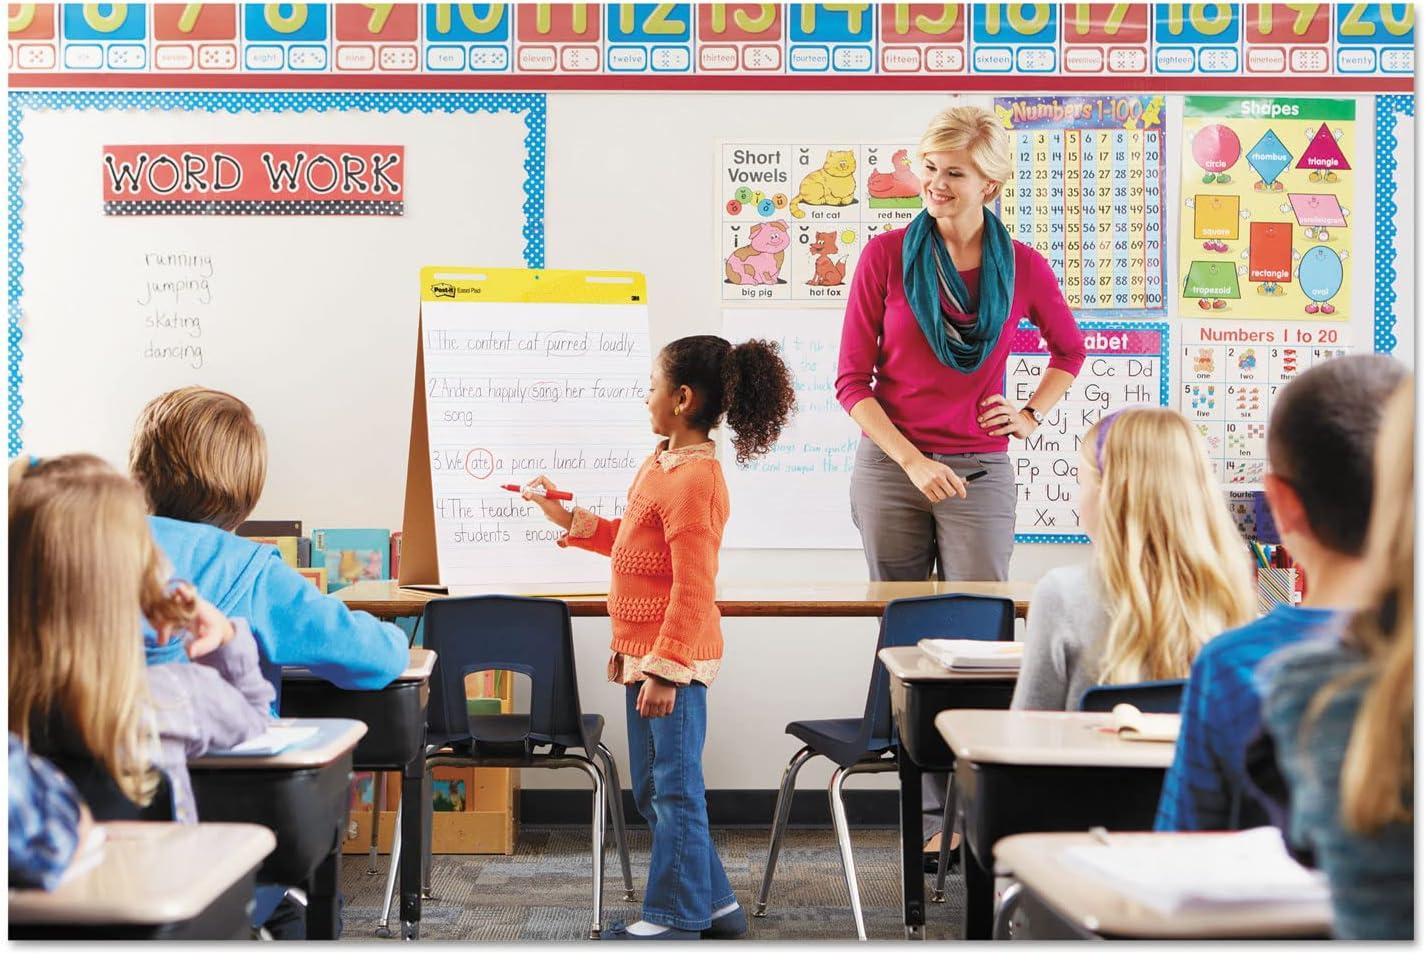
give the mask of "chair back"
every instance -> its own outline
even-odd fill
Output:
[[[914,645],[922,638],[953,638],[1011,642],[1014,638],[1014,602],[1008,598],[963,594],[944,594],[921,597],[910,597],[889,601],[883,614],[877,649]],[[889,699],[889,674],[874,654],[871,680],[863,718],[862,733],[868,750],[875,751],[894,744],[895,738]]]
[[[560,744],[557,740],[583,739],[587,753],[595,750],[585,737],[576,676],[570,617],[566,603],[555,599],[492,595],[431,600],[423,610],[424,646],[438,654],[431,678],[427,723],[432,740],[470,738],[471,730],[465,694],[465,677],[474,671],[503,670],[524,673],[530,680],[530,704],[528,730],[518,739],[500,739],[501,744],[523,740],[527,752],[532,746]]]
[[[1177,714],[1180,710],[1181,697],[1186,683],[1185,678],[1132,683],[1095,685],[1085,690],[1079,702],[1078,710],[1092,712],[1110,712],[1117,704],[1126,703],[1133,705],[1142,712]]]

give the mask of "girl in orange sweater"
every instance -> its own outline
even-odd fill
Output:
[[[558,489],[546,476],[537,477],[522,494],[568,533],[558,542],[611,556],[612,576],[608,604],[613,636],[608,678],[626,686],[631,778],[635,800],[653,835],[649,880],[640,921],[605,933],[608,939],[647,940],[735,937],[747,931],[747,921],[724,872],[709,832],[701,760],[707,720],[706,694],[719,669],[723,645],[715,593],[718,553],[729,510],[728,493],[709,433],[726,416],[739,464],[769,452],[795,404],[790,374],[772,343],[755,339],[736,346],[719,337],[700,334],[667,344],[654,362],[647,401],[653,431],[664,438],[636,474],[622,519],[607,520],[579,507],[572,511],[534,491]]]

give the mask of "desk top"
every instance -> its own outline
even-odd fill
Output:
[[[9,920],[11,924],[138,925],[172,924],[194,918],[275,848],[275,837],[266,827],[248,824],[115,822],[103,825],[107,837],[97,866],[64,882],[55,891],[13,890],[9,892]]]
[[[1112,723],[1109,713],[982,710],[947,710],[936,715],[935,726],[957,758],[972,762],[1011,765],[1069,766],[1121,768],[1166,768],[1172,763],[1175,747],[1173,743],[1129,741],[1099,729]]]
[[[1133,938],[1187,938],[1191,939],[1325,936],[1330,932],[1331,912],[1329,903],[1316,906],[1262,904],[1245,911],[1219,907],[1167,914],[1124,896],[1117,888],[1060,857],[1065,848],[1093,843],[1088,833],[1017,834],[998,841],[995,846],[996,863],[1010,870],[1014,877],[1070,921],[1091,932]],[[1215,833],[1115,833],[1109,836],[1113,841],[1142,839],[1167,843],[1186,838],[1210,837]]]
[[[432,674],[437,655],[434,651],[412,646],[409,650],[409,660],[407,668],[392,682],[419,682],[428,680]],[[308,669],[301,667],[282,667],[282,681],[325,681]]]
[[[927,682],[994,681],[1014,682],[1018,676],[1018,670],[951,670],[929,657],[917,646],[886,647],[878,651],[878,657],[895,680],[908,683]]]
[[[880,617],[888,600],[907,597],[959,593],[1006,597],[1014,600],[1017,616],[1027,613],[1034,584],[1027,582],[849,582],[719,583],[715,597],[722,617]],[[420,615],[426,603],[443,595],[398,586],[394,580],[359,582],[332,594],[355,610],[363,610],[383,618]],[[563,596],[572,616],[603,617],[608,615],[606,596]]]
[[[300,769],[324,767],[352,750],[368,730],[364,722],[348,719],[321,719],[295,718],[274,720],[274,725],[299,727],[314,726],[319,730],[316,735],[275,755],[266,756],[209,755],[188,762],[191,769],[258,769],[265,770]]]

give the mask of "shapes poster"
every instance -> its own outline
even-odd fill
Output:
[[[875,235],[907,224],[922,210],[914,144],[723,144],[719,146],[715,199],[719,205],[716,272],[723,302],[739,301],[762,305],[777,302],[843,304],[862,246]]]
[[[1036,248],[1050,262],[1070,307],[1080,316],[1165,316],[1164,124],[1162,96],[1116,96],[1112,97],[1021,97],[996,99],[994,109],[1011,133],[1014,175],[1002,190],[998,212],[1012,237]]]
[[[1353,173],[1357,160],[1355,144],[1355,105],[1352,99],[1241,99],[1229,97],[1188,97],[1185,102],[1182,184],[1183,209],[1180,218],[1180,312],[1186,317],[1346,322],[1349,316]]]

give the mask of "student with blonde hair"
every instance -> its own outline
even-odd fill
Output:
[[[1091,564],[1052,569],[1035,588],[1025,640],[1025,658],[1011,707],[1019,709],[1075,710],[1084,691],[1094,685],[1185,678],[1201,646],[1211,637],[1253,617],[1253,594],[1246,548],[1237,533],[1199,437],[1192,424],[1171,408],[1133,407],[1110,414],[1091,427],[1084,440],[1079,467],[1081,522],[1093,545]]]
[[[1414,385],[1408,380],[1394,395],[1386,411],[1377,445],[1374,495],[1366,558],[1372,591],[1368,603],[1347,622],[1344,634],[1301,643],[1268,658],[1258,670],[1265,726],[1275,741],[1277,759],[1290,790],[1289,839],[1310,851],[1330,882],[1334,914],[1333,935],[1353,939],[1413,939],[1414,841],[1413,799],[1414,795]]]
[[[233,746],[264,731],[273,693],[259,672],[256,645],[244,624],[226,619],[197,597],[190,585],[169,585],[169,572],[148,531],[142,495],[134,483],[91,455],[16,460],[9,472],[9,726],[28,750],[48,758],[68,775],[98,820],[150,817],[197,821],[185,762],[211,748]],[[175,637],[200,665],[174,664],[145,667],[140,618],[152,624],[162,640]],[[162,770],[172,788],[172,805],[154,804]]]
[[[385,686],[405,669],[409,659],[406,637],[399,628],[363,612],[352,612],[340,601],[322,593],[282,559],[276,548],[239,537],[234,532],[258,503],[266,478],[268,445],[250,407],[231,394],[207,388],[186,387],[157,396],[142,410],[130,450],[130,470],[149,501],[153,537],[180,577],[188,580],[225,615],[247,619],[264,657],[273,666],[302,666],[343,689],[377,689]],[[150,640],[149,661],[168,661],[169,656]]]

